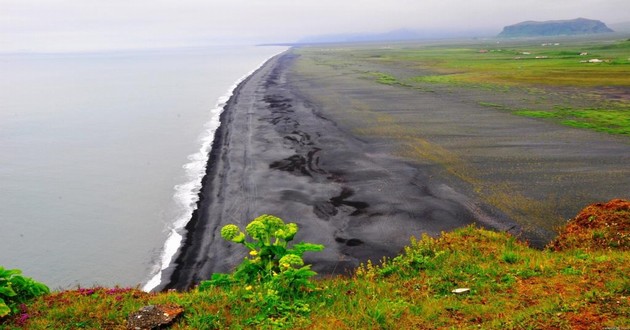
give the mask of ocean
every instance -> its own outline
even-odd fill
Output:
[[[97,53],[34,54],[0,54],[0,267],[21,269],[24,274],[57,289],[93,286],[137,286],[149,290],[159,283],[159,273],[168,263],[180,244],[181,233],[195,206],[210,147],[223,105],[238,82],[259,67],[270,57],[283,51],[286,47],[231,46],[221,47]]]

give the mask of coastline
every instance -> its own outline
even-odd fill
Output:
[[[211,156],[212,150],[216,147],[215,140],[217,133],[221,126],[224,110],[242,83],[274,57],[283,52],[269,57],[257,65],[254,69],[237,80],[227,91],[224,95],[219,97],[214,107],[210,112],[211,116],[204,126],[206,129],[200,138],[201,146],[198,152],[188,156],[190,162],[184,165],[189,181],[175,186],[175,198],[187,212],[178,217],[169,229],[169,234],[165,242],[161,255],[161,262],[156,265],[149,278],[142,287],[143,291],[149,292],[162,285],[163,273],[170,267],[172,262],[177,257],[185,238],[184,235],[188,232],[186,228],[191,220],[195,220],[203,185],[203,180],[207,176],[208,164],[212,161]]]
[[[203,181],[203,188],[194,217],[186,228],[187,235],[175,261],[167,270],[160,290],[186,290],[215,273],[229,273],[246,255],[246,249],[222,240],[219,229],[230,222],[242,228],[260,214],[273,214],[289,222],[296,222],[300,229],[296,239],[325,245],[325,250],[314,255],[305,255],[305,259],[320,276],[348,273],[364,262],[398,255],[411,238],[426,234],[433,236],[471,224],[509,233],[537,248],[543,248],[554,236],[553,226],[561,224],[576,207],[626,194],[628,145],[619,138],[529,119],[471,103],[465,89],[428,92],[376,83],[351,65],[336,66],[340,59],[328,55],[293,49],[273,58],[239,85],[225,107]],[[381,64],[363,64],[367,72],[382,71]]]
[[[227,128],[226,122],[230,108],[232,107],[242,87],[249,79],[270,62],[285,52],[283,52],[268,59],[257,68],[239,80],[231,90],[227,99],[223,102],[219,101],[217,105],[221,107],[222,111],[219,115],[219,126],[214,130],[213,139],[209,149],[208,158],[203,177],[201,179],[201,185],[199,189],[196,205],[192,212],[190,219],[183,228],[185,233],[181,238],[179,246],[176,252],[171,256],[170,261],[156,276],[160,277],[159,283],[149,286],[148,282],[145,286],[145,291],[162,291],[167,289],[173,283],[180,281],[179,279],[188,269],[182,266],[192,261],[185,259],[191,252],[187,252],[200,244],[199,240],[203,236],[199,234],[200,219],[204,214],[203,208],[206,188],[211,184],[213,176],[217,173],[217,163],[223,141]]]
[[[326,245],[325,251],[305,258],[319,274],[328,275],[348,272],[362,262],[396,255],[409,242],[409,238],[424,233],[434,235],[472,223],[518,234],[522,229],[503,215],[482,206],[443,181],[431,176],[431,166],[412,166],[383,149],[360,140],[323,115],[312,102],[290,85],[291,67],[296,57],[290,50],[272,58],[237,86],[221,114],[220,125],[216,131],[196,209],[186,227],[186,235],[170,266],[162,272],[162,282],[154,290],[185,290],[210,277],[212,273],[229,271],[242,260],[246,252],[220,239],[220,228],[231,222],[242,227],[258,215],[268,213],[298,224],[301,233],[295,238]]]

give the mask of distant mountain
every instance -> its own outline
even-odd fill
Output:
[[[571,35],[592,34],[614,32],[602,22],[598,20],[592,20],[584,18],[579,18],[571,20],[561,20],[537,22],[538,21],[528,21],[504,27],[503,31],[497,36],[502,37],[523,37],[546,36]]]

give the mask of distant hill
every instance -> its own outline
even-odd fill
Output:
[[[544,21],[540,22],[534,21],[528,21],[504,27],[503,31],[497,36],[502,37],[523,37],[546,36],[571,35],[592,34],[614,32],[613,30],[609,28],[602,22],[598,20],[592,20],[584,18],[578,18],[571,20],[564,20]]]

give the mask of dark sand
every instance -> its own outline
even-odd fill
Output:
[[[529,150],[529,161],[541,161],[535,155],[547,155],[552,164],[579,161],[579,167],[568,171],[586,170],[582,166],[611,166],[626,180],[630,144],[605,137],[588,152],[595,152],[591,163],[584,165],[582,152],[576,153],[576,143],[553,141],[558,137],[548,131],[570,130],[507,114],[498,115],[492,109],[466,109],[459,127],[452,127],[452,117],[457,115],[457,101],[435,96],[383,86],[342,74],[317,77],[309,76],[308,70],[295,70],[297,57],[289,52],[271,60],[238,87],[223,113],[204,180],[199,207],[188,226],[184,243],[173,264],[163,275],[163,283],[158,289],[186,289],[209,277],[213,272],[230,272],[247,253],[240,245],[226,242],[220,237],[220,230],[225,224],[233,223],[243,227],[255,217],[267,213],[298,224],[300,229],[296,239],[326,245],[324,252],[307,255],[305,259],[320,274],[336,274],[346,272],[364,261],[398,254],[412,236],[433,235],[472,223],[521,235],[540,244],[550,237],[550,231],[539,227],[528,229],[477,190],[473,180],[506,180],[506,172],[498,171],[498,179],[482,168],[517,168],[523,160],[518,150]],[[412,139],[373,133],[391,124],[391,118],[379,119],[373,112],[385,108],[389,115],[403,121],[399,129],[411,125],[425,136]],[[474,175],[457,175],[458,163],[467,154],[481,155],[470,169]],[[450,112],[428,117],[415,110],[434,106],[449,105]],[[519,184],[527,186],[527,173],[515,172]],[[414,154],[405,154],[409,144],[423,146]],[[483,143],[469,144],[486,133]],[[453,129],[447,137],[441,124]],[[603,135],[586,132],[590,139]],[[535,170],[547,170],[546,165]],[[496,150],[511,149],[507,153]],[[363,110],[366,116],[358,117]]]

